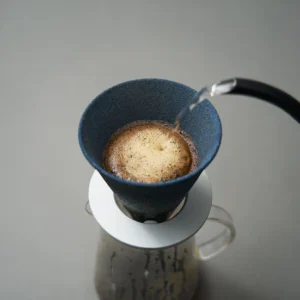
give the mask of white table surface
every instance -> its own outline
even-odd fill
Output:
[[[96,300],[93,278],[99,231],[98,224],[83,211],[92,169],[82,156],[77,140],[77,127],[81,114],[90,101],[103,90],[117,83],[135,78],[152,77],[166,78],[200,88],[207,83],[233,76],[256,78],[280,87],[300,99],[300,2],[296,0],[278,1],[221,0],[217,1],[181,1],[177,0],[155,1],[130,0],[124,1],[68,1],[0,0],[0,61],[1,145],[0,276],[0,299]],[[299,257],[300,235],[299,221],[300,207],[300,126],[282,111],[265,103],[240,97],[226,96],[213,101],[222,119],[224,136],[220,152],[208,171],[213,186],[214,204],[221,205],[231,212],[236,222],[237,237],[233,245],[220,256],[202,266],[204,279],[197,299],[254,299],[300,299],[300,264]]]

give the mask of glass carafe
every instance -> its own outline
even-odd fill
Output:
[[[204,243],[197,244],[195,235],[178,244],[170,247],[159,249],[146,249],[129,246],[117,240],[101,229],[99,246],[97,253],[95,276],[95,284],[97,292],[101,300],[111,300],[115,299],[132,300],[153,300],[168,299],[172,300],[191,299],[197,287],[199,279],[198,269],[200,260],[206,260],[212,258],[226,248],[233,241],[235,234],[235,230],[231,216],[224,209],[212,205],[207,222],[217,222],[225,226],[225,229],[219,234]]]

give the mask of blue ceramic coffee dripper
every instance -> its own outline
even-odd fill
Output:
[[[108,141],[114,132],[128,123],[139,120],[161,120],[173,123],[178,113],[194,95],[196,91],[185,85],[172,81],[160,79],[141,79],[122,83],[107,90],[94,99],[84,112],[79,125],[79,142],[84,155],[93,167],[98,171],[115,194],[125,207],[129,210],[136,220],[143,221],[149,219],[160,221],[165,220],[165,216],[179,205],[196,181],[203,170],[209,165],[216,155],[220,146],[222,134],[222,129],[219,116],[212,104],[207,100],[203,101],[193,112],[185,118],[181,124],[181,128],[190,135],[196,146],[199,157],[199,164],[197,169],[191,173],[174,180],[150,184],[140,183],[119,178],[104,170],[102,166],[103,152]]]
[[[118,198],[131,213],[136,220],[154,219],[158,221],[163,221],[168,213],[177,207],[194,184],[201,173],[210,163],[217,153],[221,142],[222,132],[221,123],[217,112],[208,100],[201,102],[191,113],[187,113],[180,123],[181,127],[191,136],[197,148],[199,156],[199,165],[195,171],[185,176],[170,181],[151,184],[146,184],[125,180],[112,175],[102,168],[103,151],[108,140],[115,131],[128,123],[139,120],[161,120],[173,123],[177,115],[183,108],[187,109],[190,100],[198,102],[197,96],[202,94],[182,84],[162,79],[140,79],[119,84],[103,92],[86,109],[81,119],[79,129],[79,142],[84,155],[93,167],[99,172]],[[210,96],[230,94],[250,96],[270,103],[279,107],[300,123],[300,102],[289,94],[273,86],[250,79],[240,78],[233,78],[218,82],[206,88]]]

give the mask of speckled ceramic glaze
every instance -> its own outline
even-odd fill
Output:
[[[209,101],[203,101],[184,121],[181,126],[192,138],[197,148],[199,156],[199,167],[193,172],[180,178],[170,181],[152,184],[145,184],[121,179],[109,173],[102,168],[102,157],[105,146],[112,134],[118,129],[128,123],[139,120],[161,120],[173,123],[177,114],[187,103],[196,91],[186,85],[162,79],[141,79],[126,82],[115,86],[105,91],[93,100],[84,113],[81,119],[79,129],[79,142],[84,155],[93,167],[97,169],[109,186],[129,210],[142,218],[159,218],[176,207],[191,188],[201,173],[209,164],[217,153],[221,142],[222,132],[221,123],[217,112]]]

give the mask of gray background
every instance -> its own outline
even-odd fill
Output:
[[[83,110],[96,95],[114,84],[134,78],[153,77],[166,78],[184,83],[196,88],[223,78],[234,76],[252,77],[276,85],[300,99],[300,35],[299,1],[212,1],[137,1],[32,1],[0,0],[0,68],[1,140],[0,281],[0,299],[97,299],[93,284],[93,274],[99,231],[97,223],[86,214],[83,207],[87,199],[87,188],[92,169],[84,159],[77,144],[77,126]],[[197,299],[300,299],[299,229],[300,137],[299,125],[282,111],[265,103],[245,98],[228,96],[212,100],[223,121],[224,137],[220,153],[208,170],[213,185],[214,203],[225,207],[235,218],[238,235],[233,245],[220,256],[202,265],[204,280]]]

